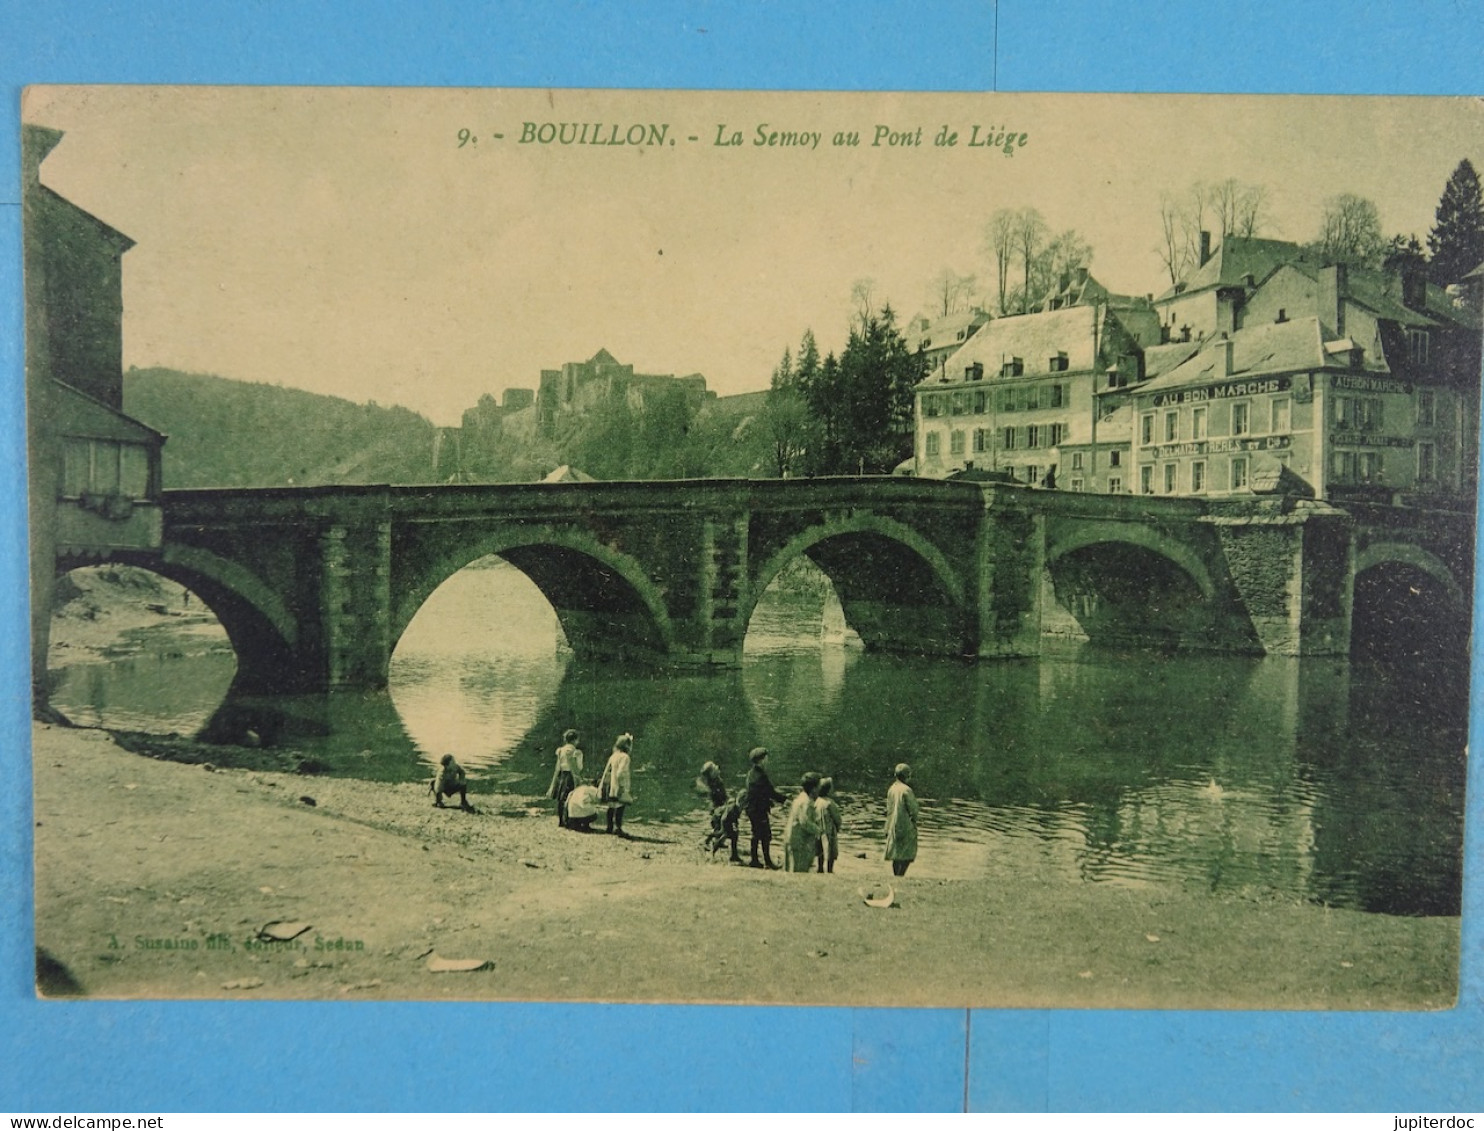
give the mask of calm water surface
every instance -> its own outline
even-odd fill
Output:
[[[807,595],[787,594],[759,605],[740,671],[669,676],[574,662],[560,638],[554,614],[522,574],[502,564],[458,573],[428,602],[405,634],[393,660],[390,696],[368,697],[342,713],[336,736],[304,749],[344,774],[385,779],[420,778],[443,752],[454,752],[478,780],[537,799],[549,782],[552,752],[566,726],[579,728],[591,773],[598,773],[615,734],[633,731],[636,794],[627,824],[652,835],[692,838],[706,811],[692,784],[702,761],[713,760],[740,786],[749,747],[767,745],[774,782],[786,790],[805,769],[832,774],[845,815],[841,857],[852,867],[878,866],[884,795],[894,763],[909,761],[924,811],[917,876],[997,876],[1025,867],[1072,882],[1178,886],[1259,898],[1290,898],[1387,913],[1458,914],[1460,894],[1466,700],[1462,689],[1424,678],[1406,681],[1344,661],[1165,656],[1092,650],[1069,641],[1039,660],[971,664],[865,654],[840,638],[835,617]],[[190,733],[204,725],[221,701],[235,668],[230,651],[150,633],[132,656],[59,669],[52,702],[77,721],[121,728]]]

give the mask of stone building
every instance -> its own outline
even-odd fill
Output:
[[[1477,474],[1474,439],[1478,424],[1479,335],[1459,308],[1417,270],[1400,275],[1336,264],[1321,266],[1289,244],[1290,254],[1258,280],[1249,275],[1214,306],[1221,327],[1207,336],[1195,356],[1135,390],[1132,453],[1140,494],[1237,494],[1270,491],[1329,499],[1365,498],[1386,501],[1419,496],[1455,503],[1473,492]]]
[[[542,370],[536,400],[538,419],[543,430],[549,433],[562,413],[586,413],[623,399],[631,409],[642,409],[647,398],[658,392],[679,389],[694,406],[715,395],[707,390],[705,377],[698,373],[681,377],[635,373],[633,365],[621,363],[604,348],[585,362],[569,362],[554,370]]]
[[[23,239],[32,619],[32,676],[37,702],[43,702],[53,587],[58,571],[128,552],[159,549],[162,538],[160,456],[165,437],[122,413],[122,256],[133,245],[131,239],[44,186],[40,179],[40,164],[62,138],[62,132],[27,124],[23,128]]]
[[[948,360],[990,320],[991,316],[981,308],[971,307],[970,309],[931,319],[925,316],[915,318],[907,324],[902,336],[909,349],[921,352],[929,376],[941,376],[946,372]]]
[[[920,383],[917,390],[915,464],[918,476],[942,477],[967,468],[1008,472],[1025,482],[1041,484],[1058,464],[1063,445],[1097,446],[1099,418],[1109,409],[1097,396],[1105,387],[1120,390],[1137,383],[1141,375],[1143,345],[1157,341],[1158,323],[1148,303],[1120,308],[1096,302],[992,320],[956,351],[942,371]],[[1065,478],[1064,469],[1057,469],[1051,482]]]

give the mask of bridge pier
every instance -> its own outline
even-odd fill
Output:
[[[1215,505],[1207,520],[1216,531],[1223,557],[1237,595],[1264,652],[1275,656],[1346,656],[1350,648],[1350,612],[1355,558],[1353,522],[1347,514],[1325,504],[1302,501],[1290,505],[1276,499],[1270,508],[1254,512],[1249,504],[1241,512]]]

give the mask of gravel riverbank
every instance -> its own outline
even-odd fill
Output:
[[[876,853],[844,859],[834,876],[776,874],[704,861],[696,849],[704,819],[692,831],[628,821],[633,840],[561,830],[546,807],[514,795],[480,793],[475,814],[433,808],[424,787],[223,766],[231,752],[175,740],[170,760],[131,753],[106,732],[36,723],[34,733],[37,934],[43,992],[108,997],[467,999],[755,1002],[854,1005],[1113,1007],[1445,1008],[1455,999],[1460,920],[1394,917],[1187,891],[1066,882],[1029,868],[978,879],[893,878]],[[290,942],[260,942],[260,928],[277,921],[305,928]],[[860,895],[895,883],[898,907],[867,907]],[[435,972],[436,958],[485,963],[471,972]]]

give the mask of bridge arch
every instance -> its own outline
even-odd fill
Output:
[[[1376,542],[1357,553],[1351,597],[1351,655],[1409,669],[1420,663],[1427,668],[1440,661],[1460,672],[1465,672],[1471,621],[1470,604],[1448,565],[1423,547],[1406,543]]]
[[[1141,524],[1089,523],[1058,536],[1048,548],[1045,571],[1059,611],[1051,616],[1069,617],[1073,623],[1062,630],[1077,632],[1095,643],[1173,648],[1212,647],[1217,588],[1206,564],[1192,548]]]
[[[580,529],[540,525],[491,530],[430,555],[422,562],[394,561],[393,574],[402,574],[404,583],[394,591],[388,650],[392,650],[430,595],[455,573],[483,557],[498,555],[528,577],[552,606],[571,647],[577,654],[610,658],[661,658],[672,650],[676,635],[660,589],[635,560]]]
[[[300,624],[278,593],[249,568],[199,547],[167,542],[158,553],[115,551],[109,560],[147,570],[185,586],[215,615],[225,631],[237,659],[238,673],[233,689],[270,693],[296,688],[302,681],[307,669],[299,648]],[[57,566],[63,572],[82,563],[62,561]]]
[[[1414,544],[1391,542],[1375,542],[1357,554],[1354,571],[1357,578],[1371,569],[1387,563],[1399,563],[1420,570],[1438,583],[1449,598],[1455,612],[1469,610],[1470,601],[1447,565],[1435,555],[1423,548]]]
[[[1098,545],[1121,544],[1138,548],[1167,559],[1186,573],[1199,589],[1203,598],[1210,600],[1217,592],[1217,588],[1204,561],[1190,546],[1143,524],[1108,522],[1087,522],[1083,521],[1072,530],[1058,533],[1048,546],[1046,559],[1048,567],[1066,555]]]
[[[907,524],[880,514],[854,514],[816,524],[796,533],[769,553],[755,572],[738,613],[744,635],[763,592],[786,565],[804,555],[831,578],[847,621],[868,649],[957,655],[972,654],[976,644],[970,633],[972,618],[965,607],[965,583],[940,549]]]

